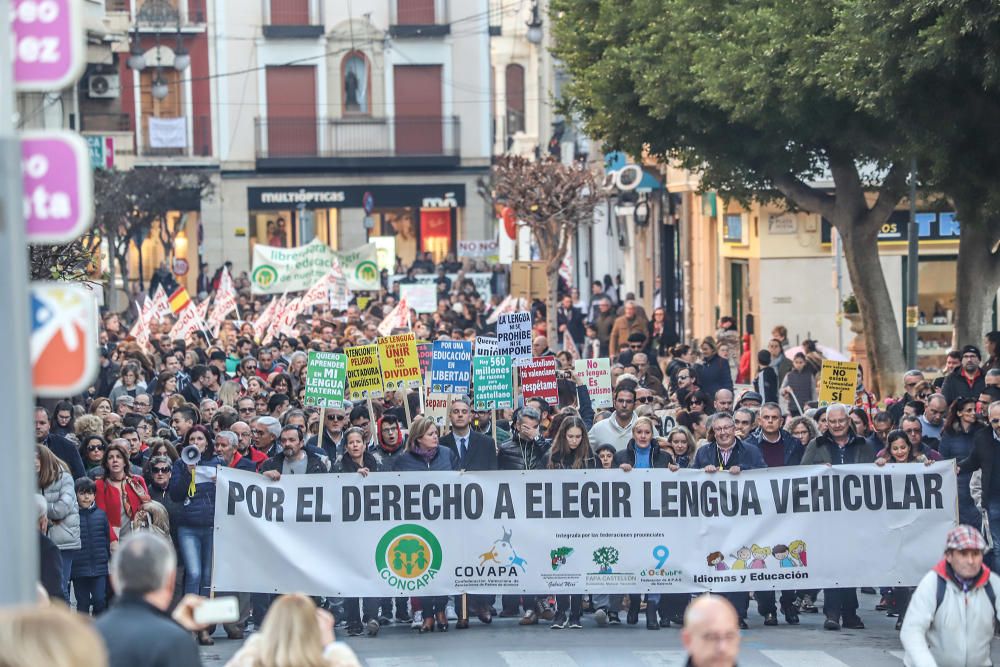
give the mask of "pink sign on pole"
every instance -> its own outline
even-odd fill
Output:
[[[23,91],[56,91],[72,85],[81,75],[84,65],[84,32],[81,27],[79,0],[12,0],[12,29],[15,40],[14,59],[14,77],[16,89]]]
[[[64,243],[74,240],[89,228],[93,218],[93,186],[88,147],[79,135],[63,131],[44,131],[40,132],[24,132],[21,140],[23,189],[24,195],[23,207],[28,241],[36,243]]]

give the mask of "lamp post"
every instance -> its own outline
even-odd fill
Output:
[[[542,23],[539,6],[537,0],[532,4],[531,11],[531,18],[526,23],[528,28],[526,36],[529,42],[535,45],[541,44],[543,37]]]

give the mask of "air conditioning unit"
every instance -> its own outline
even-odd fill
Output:
[[[118,75],[102,74],[95,74],[88,77],[87,81],[88,93],[88,98],[101,99],[111,99],[118,98],[120,94],[120,78]]]

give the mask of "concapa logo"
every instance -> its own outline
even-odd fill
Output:
[[[434,534],[424,527],[413,524],[404,524],[387,531],[380,540],[376,548],[375,563],[381,578],[394,588],[401,591],[415,591],[424,588],[439,572],[442,560],[442,551],[440,543]]]

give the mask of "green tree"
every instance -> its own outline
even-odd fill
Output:
[[[619,552],[616,548],[608,546],[603,546],[594,551],[593,556],[594,563],[600,566],[602,570],[610,571],[611,567],[619,561]]]
[[[905,192],[908,158],[902,152],[894,120],[832,92],[817,65],[819,57],[830,49],[838,26],[837,2],[825,0],[551,0],[557,54],[573,77],[566,89],[568,108],[583,117],[588,132],[613,148],[672,160],[700,175],[702,185],[743,201],[781,199],[794,208],[822,215],[837,229],[844,243],[845,259],[864,324],[869,353],[882,394],[894,391],[903,369],[902,343],[878,254],[877,233]],[[820,178],[833,181],[830,190],[812,185]]]
[[[1000,164],[1000,29],[1000,4],[975,0],[838,0],[838,20],[832,47],[821,60],[825,79],[862,111],[891,115],[906,144],[906,152],[917,158],[921,184],[926,191],[943,193],[953,204],[961,223],[957,280],[955,344],[979,343],[990,324],[988,317],[1000,278],[1000,189],[996,188]]]

